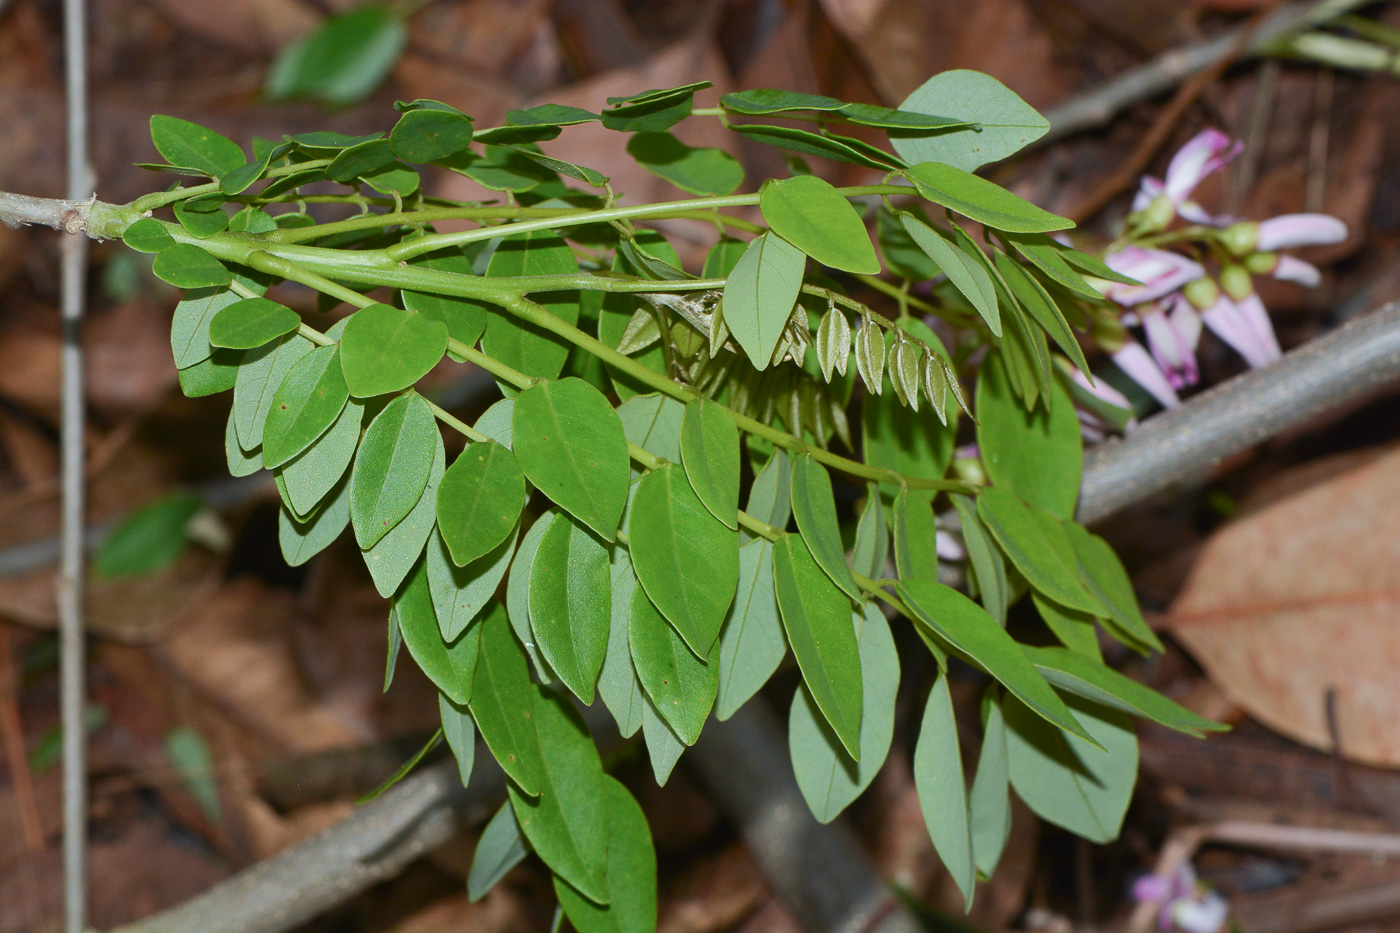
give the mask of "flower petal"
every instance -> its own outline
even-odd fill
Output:
[[[1300,213],[1279,216],[1259,222],[1259,235],[1256,249],[1265,252],[1304,246],[1333,244],[1345,240],[1348,232],[1346,224],[1334,216],[1316,213]]]
[[[1232,161],[1242,150],[1243,144],[1212,128],[1202,131],[1186,143],[1173,157],[1168,166],[1165,178],[1165,192],[1176,204],[1183,202],[1205,177]]]
[[[1164,190],[1164,183],[1159,179],[1149,176],[1143,176],[1140,183],[1140,187],[1134,198],[1131,208],[1134,212],[1146,209]]]
[[[1135,286],[1112,283],[1105,290],[1106,297],[1123,306],[1130,306],[1157,299],[1177,290],[1189,282],[1202,277],[1205,273],[1203,268],[1193,260],[1174,252],[1130,246],[1105,256],[1105,263],[1115,271],[1138,280],[1143,285]]]
[[[1173,408],[1180,405],[1180,399],[1146,349],[1134,341],[1129,341],[1112,354],[1115,364],[1152,396],[1165,408]]]
[[[1195,312],[1188,302],[1174,301],[1176,308],[1171,314],[1160,312],[1143,315],[1143,326],[1153,358],[1174,390],[1199,382],[1199,370],[1194,351],[1199,338],[1200,324]]]
[[[1200,314],[1204,323],[1242,356],[1251,368],[1259,368],[1281,357],[1281,350],[1264,306],[1256,294],[1251,294],[1238,303],[1222,293],[1220,300]]]
[[[1273,270],[1268,274],[1277,279],[1294,282],[1309,287],[1315,287],[1320,284],[1321,278],[1319,270],[1311,264],[1287,255],[1281,255]]]

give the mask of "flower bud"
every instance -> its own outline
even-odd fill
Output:
[[[1252,278],[1247,270],[1243,266],[1236,264],[1229,264],[1222,269],[1220,277],[1220,284],[1228,296],[1236,301],[1242,301],[1253,292]]]
[[[1243,265],[1247,271],[1255,275],[1265,275],[1273,273],[1278,265],[1279,257],[1277,253],[1271,252],[1253,252],[1243,258]]]
[[[1176,216],[1176,207],[1171,198],[1165,194],[1159,194],[1144,208],[1138,213],[1137,228],[1140,232],[1149,233],[1165,230]]]
[[[951,464],[953,472],[958,478],[977,486],[984,486],[989,484],[989,480],[980,457],[974,456],[955,458]]]
[[[1237,257],[1244,256],[1253,252],[1259,240],[1259,224],[1249,221],[1241,221],[1226,227],[1220,234],[1220,242],[1231,254]]]
[[[1204,310],[1215,304],[1220,294],[1220,287],[1211,277],[1203,277],[1187,284],[1182,291],[1184,297],[1198,310]]]

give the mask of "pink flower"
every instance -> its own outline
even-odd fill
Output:
[[[1188,933],[1215,933],[1225,927],[1229,912],[1228,904],[1219,894],[1200,883],[1192,866],[1186,862],[1169,877],[1152,874],[1139,877],[1133,886],[1134,900],[1158,905],[1158,928],[1166,932],[1175,926]]]
[[[1239,301],[1222,292],[1216,302],[1200,314],[1204,324],[1244,357],[1251,368],[1259,368],[1280,358],[1281,350],[1266,310],[1257,294],[1252,292]]]
[[[1278,216],[1258,223],[1258,240],[1254,249],[1264,252],[1307,246],[1336,244],[1345,240],[1348,232],[1346,224],[1338,218],[1329,215],[1313,213],[1298,213]]]
[[[1150,394],[1165,408],[1173,408],[1180,405],[1180,399],[1157,364],[1142,345],[1130,339],[1111,354],[1116,365]]]
[[[1205,275],[1205,271],[1200,264],[1182,255],[1162,250],[1130,246],[1111,253],[1105,257],[1105,263],[1115,271],[1139,281],[1142,285],[1124,285],[1120,283],[1110,283],[1103,290],[1106,298],[1126,307],[1161,298],[1179,289],[1186,284]]]
[[[1157,310],[1142,314],[1141,320],[1153,358],[1173,389],[1179,390],[1199,382],[1199,370],[1195,354],[1202,327],[1200,313],[1178,292],[1163,303],[1170,305],[1170,310]]]
[[[1213,217],[1187,198],[1205,177],[1228,164],[1242,151],[1243,144],[1212,128],[1203,131],[1187,142],[1173,157],[1168,166],[1164,181],[1145,176],[1133,204],[1133,211],[1145,210],[1157,197],[1165,195],[1181,217],[1195,223],[1212,224],[1222,219]]]
[[[1276,279],[1288,281],[1303,285],[1307,287],[1317,287],[1321,281],[1321,275],[1318,269],[1310,263],[1286,255],[1278,257],[1273,268],[1265,273]]]
[[[1071,379],[1088,394],[1095,397],[1107,405],[1123,410],[1126,415],[1131,415],[1133,408],[1131,401],[1120,391],[1101,378],[1091,381],[1087,375],[1076,367],[1069,365],[1068,369]],[[1097,413],[1082,406],[1075,407],[1081,426],[1081,435],[1088,443],[1097,443],[1106,437],[1118,422],[1111,424]],[[1123,433],[1128,433],[1138,425],[1135,417],[1130,417],[1122,426]]]

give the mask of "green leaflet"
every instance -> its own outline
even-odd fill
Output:
[[[1012,818],[1009,788],[1005,723],[1001,707],[988,693],[983,699],[984,723],[984,738],[969,799],[970,822],[974,856],[978,872],[985,878],[991,878],[1011,833]]]
[[[718,686],[718,642],[711,649],[706,659],[698,659],[640,588],[635,588],[629,614],[629,643],[637,677],[659,712],[685,745],[693,745],[698,738],[715,700]]]
[[[1094,616],[1078,611],[1066,608],[1046,598],[1033,590],[1030,595],[1034,606],[1046,625],[1060,642],[1069,649],[1097,661],[1103,661]]]
[[[1080,582],[1078,567],[1066,562],[1073,559],[1047,535],[1045,526],[1037,518],[1035,513],[1015,496],[1001,487],[983,487],[978,498],[978,514],[1003,551],[1034,589],[1062,605],[1096,616],[1107,615],[1105,608]]]
[[[602,906],[608,903],[606,864],[608,825],[605,811],[598,806],[604,792],[604,776],[598,752],[583,720],[566,699],[538,688],[532,688],[534,721],[542,758],[540,794],[532,799],[513,784],[508,785],[511,802],[523,834],[548,867],[588,899]]]
[[[1008,381],[1006,361],[995,352],[985,359],[977,386],[976,409],[978,414],[977,437],[984,465],[993,482],[1010,490],[1027,502],[1047,509],[1063,519],[1073,516],[1082,474],[1082,437],[1072,401],[1057,382],[1051,389],[1049,404],[1029,413],[1015,396]]]
[[[449,336],[468,346],[474,346],[484,332],[487,315],[486,304],[471,299],[404,290],[400,292],[405,308],[419,313],[426,318],[441,322],[447,327]],[[474,258],[461,251],[452,252],[444,251],[442,255],[436,253],[409,259],[410,266],[459,275],[473,275],[475,271]]]
[[[905,170],[905,175],[916,187],[922,197],[986,226],[1010,232],[1035,233],[1066,229],[1074,226],[1072,221],[1046,211],[992,182],[951,165],[939,162],[921,162]]]
[[[908,163],[932,161],[945,163],[970,172],[982,165],[1005,158],[1046,133],[1049,122],[1017,95],[994,78],[979,72],[958,69],[935,75],[909,95],[899,106],[899,110],[935,114],[952,119],[969,121],[969,129],[932,134],[909,134],[891,133],[891,142],[896,152]]]
[[[158,278],[178,288],[191,289],[228,286],[233,280],[232,274],[221,262],[199,247],[192,244],[176,243],[157,254],[151,269]]]
[[[664,787],[676,763],[687,747],[674,732],[657,710],[651,699],[643,694],[642,723],[642,731],[657,785]]]
[[[1103,302],[1103,295],[1085,280],[1061,255],[1063,247],[1044,234],[1007,234],[1006,238],[1022,256],[1053,281],[1079,296],[1093,302]]]
[[[122,235],[123,242],[129,247],[142,253],[157,253],[174,244],[174,240],[161,222],[150,218],[143,218],[129,225]]]
[[[295,513],[304,516],[312,511],[341,480],[351,463],[360,439],[360,430],[364,413],[364,405],[357,400],[351,400],[346,404],[333,424],[306,449],[279,467],[277,471],[281,487],[285,492]],[[347,494],[344,504],[348,521],[349,498]],[[348,494],[348,481],[345,485]]]
[[[607,648],[611,605],[611,582],[608,550],[590,531],[566,515],[552,522],[540,540],[534,557],[529,584],[529,616],[536,643],[555,674],[588,706],[593,702],[596,684]]]
[[[645,474],[638,482],[630,519],[630,537],[633,566],[642,588],[699,658],[708,657],[736,591],[739,564],[737,533],[723,525],[705,508],[675,463]]]
[[[531,683],[526,658],[512,633],[505,609],[498,603],[492,603],[480,622],[480,645],[473,679],[469,707],[484,741],[515,787],[532,796],[539,795],[543,786],[540,743],[535,730],[534,706],[535,686]]]
[[[486,825],[478,841],[469,872],[468,883],[469,900],[474,903],[480,900],[502,878],[528,855],[528,846],[520,831],[511,803],[507,800]]]
[[[860,600],[862,595],[846,563],[830,478],[825,469],[809,455],[794,458],[792,465],[791,496],[798,527],[813,558],[834,583],[853,600]]]
[[[261,470],[263,466],[260,446],[245,451],[237,437],[234,413],[232,411],[226,423],[225,438],[225,446],[228,469],[231,476],[238,477],[251,475]]]
[[[189,542],[184,529],[202,506],[201,499],[188,493],[173,493],[161,497],[126,516],[104,539],[94,558],[94,571],[100,578],[115,578],[148,574],[173,563],[186,549]]]
[[[937,531],[931,507],[931,498],[902,488],[897,495],[893,507],[893,536],[896,570],[900,579],[922,578],[938,579]]]
[[[667,132],[637,133],[628,142],[627,151],[642,167],[688,192],[698,195],[728,195],[743,182],[744,170],[739,162],[723,150],[715,148],[691,148]]]
[[[539,683],[549,684],[552,679],[552,673],[535,643],[530,623],[529,606],[529,590],[534,558],[543,535],[554,521],[561,519],[561,513],[556,509],[551,509],[536,519],[523,536],[512,563],[507,583],[506,597],[510,623],[534,669]]]
[[[419,666],[440,691],[457,704],[467,704],[472,694],[473,680],[478,657],[480,627],[470,629],[450,645],[443,641],[434,610],[425,567],[420,561],[410,574],[406,583],[394,600],[394,609],[403,641]]]
[[[868,488],[866,504],[859,517],[851,560],[851,570],[864,576],[877,579],[883,576],[889,548],[889,534],[886,523],[885,513],[880,500],[878,485],[871,483]]]
[[[204,397],[233,389],[236,383],[239,362],[243,354],[236,351],[217,351],[205,359],[179,370],[179,381],[182,392],[189,398]]]
[[[560,374],[569,354],[570,344],[562,338],[517,318],[514,314],[491,307],[488,311],[482,347],[487,354],[527,375],[552,379]],[[510,237],[501,241],[487,267],[487,276],[500,277],[569,274],[577,272],[577,264],[572,251],[562,238],[548,232],[533,232]],[[532,299],[569,324],[577,324],[580,311],[577,295],[563,292],[535,294]]]
[[[340,342],[342,368],[350,394],[359,397],[368,397],[400,391],[414,384],[441,360],[446,351],[448,332],[447,325],[416,312],[398,309],[386,304],[372,304],[355,312],[349,319]]]
[[[1003,558],[994,546],[976,511],[975,502],[964,495],[953,495],[951,499],[960,518],[963,539],[978,588],[980,601],[989,614],[1000,624],[1005,625],[1009,596],[1009,589]]]
[[[459,775],[463,788],[468,785],[473,768],[476,739],[475,725],[466,706],[454,703],[446,694],[440,692],[438,698],[442,731],[458,763]]]
[[[443,731],[439,727],[425,743],[390,776],[373,789],[355,800],[356,804],[363,804],[373,801],[400,782],[430,753],[443,741]]]
[[[448,469],[439,488],[436,503],[437,523],[455,565],[464,567],[496,549],[512,532],[517,525],[526,499],[526,487],[523,471],[512,452],[494,441],[487,440],[468,445]]]
[[[263,443],[264,463],[269,468],[278,467],[307,450],[338,420],[348,401],[348,394],[339,363],[339,350],[336,345],[314,349],[295,363],[288,371],[273,396],[264,425]]]
[[[493,403],[477,420],[474,429],[508,449],[513,449],[512,426],[514,399],[504,398]]]
[[[333,542],[348,526],[350,517],[349,482],[342,480],[331,491],[327,500],[304,523],[295,518],[285,504],[279,511],[278,535],[281,552],[287,564],[293,567],[302,565]]]
[[[473,122],[471,118],[457,111],[423,108],[405,112],[392,130],[389,139],[394,155],[398,158],[410,163],[431,163],[465,150],[472,142]]]
[[[888,624],[878,606],[868,603],[858,615],[860,628],[858,636],[863,690],[860,731],[860,762],[852,761],[820,711],[804,683],[795,694],[789,718],[789,748],[797,783],[814,816],[823,824],[832,821],[867,788],[885,761],[893,735],[896,695],[900,679],[900,661]]]
[[[736,531],[740,478],[740,453],[739,432],[728,412],[720,405],[704,397],[686,404],[680,439],[680,453],[687,476],[696,494],[715,518]],[[645,448],[659,456],[657,451]]]
[[[433,530],[426,549],[426,563],[430,588],[442,638],[450,642],[456,639],[489,603],[504,576],[513,556],[518,535],[518,527],[492,551],[460,568],[452,562],[450,554],[437,529]]]
[[[611,557],[611,593],[608,643],[598,682],[597,691],[616,721],[619,732],[624,738],[630,738],[642,725],[643,691],[632,661],[629,636],[631,601],[638,584],[632,569],[630,554],[624,546],[613,545]]]
[[[1117,632],[1132,647],[1163,651],[1164,647],[1144,619],[1128,574],[1110,545],[1102,538],[1091,533],[1081,525],[1072,521],[1064,521],[1063,526],[1067,534],[1083,581],[1089,590],[1108,610],[1108,616]]]
[[[982,608],[962,594],[933,580],[912,579],[901,581],[898,588],[901,597],[917,619],[944,640],[979,664],[991,675],[1053,725],[1079,735],[1087,735],[1060,698],[1026,658],[1021,648]]]
[[[182,119],[164,115],[153,115],[150,119],[150,134],[156,149],[171,165],[196,169],[212,177],[220,177],[244,165],[245,157],[241,148],[230,139],[210,129]]]
[[[212,346],[233,349],[252,349],[263,345],[278,337],[296,330],[301,322],[299,315],[290,308],[265,298],[255,297],[237,301],[220,310],[211,320],[209,326],[209,340]]]
[[[265,93],[273,100],[303,97],[315,98],[333,107],[346,107],[365,98],[386,78],[398,60],[408,38],[407,25],[402,17],[387,7],[376,3],[368,3],[345,12],[327,17],[319,27],[282,49],[273,61],[266,80]]]
[[[246,351],[235,382],[232,412],[239,442],[246,452],[262,446],[265,424],[277,390],[296,363],[313,351],[315,345],[298,335],[288,334],[258,349]]]
[[[1065,691],[1102,705],[1145,718],[1169,728],[1199,737],[1205,732],[1228,731],[1228,726],[1202,717],[1138,682],[1101,663],[1065,648],[1025,646],[1024,650],[1037,669],[1054,685]]]
[[[441,436],[434,430],[431,468],[425,487],[417,502],[406,516],[396,524],[372,547],[362,550],[362,555],[378,592],[386,598],[393,594],[422,555],[435,523],[434,504],[437,490],[445,470],[445,452]]]
[[[766,232],[751,241],[726,281],[723,291],[723,318],[732,335],[757,369],[767,368],[796,303],[805,269],[806,254],[777,235]]]
[[[605,541],[612,541],[627,498],[629,463],[626,438],[617,414],[597,389],[575,377],[551,383],[539,383],[523,392],[515,401],[512,418],[513,449],[528,479],[548,497],[598,533]]]
[[[605,776],[600,804],[607,821],[607,843],[605,864],[607,907],[599,907],[578,893],[556,875],[554,885],[561,906],[575,929],[582,933],[646,933],[657,928],[657,872],[656,855],[648,822],[643,810],[623,785],[611,776]]]
[[[814,175],[800,175],[763,185],[760,196],[760,207],[764,219],[773,232],[823,265],[855,273],[876,274],[880,271],[880,264],[863,222],[853,206],[829,183]]]
[[[778,608],[772,569],[773,544],[759,537],[739,549],[739,575],[736,595],[719,637],[718,683],[715,716],[722,721],[732,715],[772,677],[787,652],[787,642]]]
[[[656,393],[631,396],[618,407],[617,413],[622,423],[626,440],[663,459],[673,462],[681,462],[682,454],[681,437],[687,406],[672,398]],[[633,465],[631,479],[636,480],[642,471]]]
[[[756,142],[807,155],[813,155],[876,169],[882,172],[903,166],[900,159],[862,140],[825,131],[819,134],[793,127],[763,124],[727,125],[730,130]]]
[[[862,686],[860,654],[848,600],[814,560],[802,538],[786,533],[774,546],[774,572],[775,586],[783,623],[806,684],[823,715],[833,728],[847,752],[858,761],[860,757],[859,737],[862,714]]]
[[[993,259],[997,269],[1016,300],[1055,342],[1081,372],[1089,373],[1090,369],[1080,346],[1062,312],[1045,288],[1026,270],[999,250],[993,250]]]
[[[402,638],[396,614],[391,610],[388,617],[387,645],[385,673],[382,691],[386,694],[390,689],[396,668],[398,658],[402,644]]]
[[[212,318],[222,309],[238,301],[238,296],[227,287],[194,289],[186,292],[176,307],[171,323],[171,346],[176,368],[183,370],[210,358],[213,349],[209,339],[209,329]]]
[[[781,449],[775,449],[770,458],[751,484],[746,510],[750,516],[781,529],[786,529],[791,515],[791,462],[787,454]],[[741,531],[741,538],[750,534],[746,531]]]
[[[939,230],[928,225],[911,214],[901,213],[900,222],[911,238],[948,278],[955,288],[972,304],[994,335],[1001,336],[1002,329],[996,292],[991,277],[977,257],[968,255],[955,241],[951,242]]]
[[[432,468],[434,445],[441,443],[432,412],[420,396],[410,392],[391,401],[370,424],[359,447],[351,474],[351,519],[360,548],[371,548],[411,511],[423,494]]]
[[[956,724],[947,678],[941,674],[928,696],[913,760],[914,781],[926,827],[940,857],[954,878],[964,898],[965,909],[970,910],[974,894],[976,875],[967,796]]]
[[[1138,745],[1130,723],[1123,714],[1073,697],[1067,701],[1098,747],[1052,727],[1012,698],[1004,699],[1009,777],[1018,795],[1039,816],[1094,843],[1108,843],[1118,836],[1132,792],[1138,769]]]

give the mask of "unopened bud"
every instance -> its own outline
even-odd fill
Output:
[[[977,486],[984,486],[989,484],[989,480],[980,457],[959,457],[953,460],[952,471],[962,480]]]
[[[1255,275],[1264,275],[1271,274],[1277,266],[1279,261],[1278,253],[1273,252],[1257,252],[1246,255],[1242,261],[1247,271]]]
[[[1220,234],[1220,241],[1231,254],[1238,257],[1245,256],[1253,252],[1258,243],[1259,237],[1259,223],[1248,221],[1241,221],[1226,227]]]
[[[1165,194],[1159,194],[1138,215],[1137,226],[1140,231],[1146,233],[1156,232],[1166,229],[1176,216],[1176,208],[1171,198]]]
[[[1247,270],[1243,266],[1236,264],[1229,264],[1222,269],[1220,277],[1220,284],[1228,296],[1236,301],[1242,301],[1253,292],[1252,278]]]
[[[1220,287],[1214,280],[1206,275],[1187,284],[1182,291],[1185,298],[1198,310],[1204,310],[1214,305],[1220,297]]]

